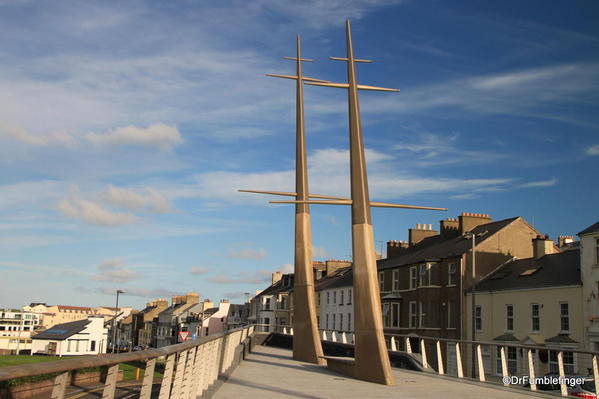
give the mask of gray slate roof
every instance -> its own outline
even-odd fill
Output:
[[[56,325],[32,337],[32,339],[59,340],[63,340],[84,330],[87,325],[92,321],[88,319],[80,320]]]
[[[440,235],[436,235],[424,239],[415,245],[402,251],[399,256],[377,261],[378,269],[382,270],[429,261],[434,261],[459,256],[467,252],[471,249],[472,243],[471,239],[464,238],[464,236],[450,237],[444,237]],[[515,217],[477,226],[472,231],[474,234],[487,233],[477,239],[477,244],[480,244],[511,223],[519,218]]]
[[[588,227],[582,231],[578,233],[579,237],[581,235],[592,233],[599,232],[599,221]]]
[[[479,282],[476,287],[476,292],[502,291],[506,290],[532,288],[563,286],[581,285],[580,264],[580,250],[573,249],[560,253],[546,255],[538,259],[532,258],[523,259],[510,262],[502,266]],[[528,275],[521,275],[523,272],[535,270],[533,273]]]

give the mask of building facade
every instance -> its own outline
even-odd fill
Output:
[[[599,352],[599,221],[579,233],[580,242],[581,274],[583,285],[582,299],[584,327],[584,341],[586,349],[592,351]]]
[[[102,316],[96,317],[93,316],[85,319],[56,325],[32,337],[32,354],[40,354],[60,356],[91,355],[106,353],[108,333],[108,329],[104,327],[104,320]]]
[[[39,314],[24,311],[16,309],[0,309],[0,350],[18,354],[22,351],[31,349],[31,336],[41,323],[41,318]]]

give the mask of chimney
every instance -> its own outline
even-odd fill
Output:
[[[440,221],[440,235],[443,237],[453,237],[459,235],[459,222],[457,218],[449,218]]]
[[[281,280],[282,276],[282,273],[277,271],[277,272],[272,273],[272,284],[274,284]]]
[[[209,299],[205,299],[203,302],[203,309],[204,311],[210,308],[214,307],[213,302]]]
[[[533,247],[533,255],[535,259],[539,259],[545,255],[554,253],[554,244],[552,240],[551,241],[547,235],[544,236],[540,235],[532,239]]]
[[[571,243],[575,241],[574,240],[573,236],[560,235],[559,237],[558,235],[558,247],[561,248],[565,247],[566,245]]]
[[[460,236],[480,225],[492,222],[492,218],[487,214],[473,213],[463,212],[459,217],[459,230]]]
[[[416,229],[408,229],[409,237],[409,245],[410,247],[420,242],[424,239],[438,234],[438,231],[432,230],[432,224],[417,224]]]
[[[401,252],[409,247],[409,245],[407,241],[401,241],[391,240],[387,242],[387,259],[393,258],[399,256]]]
[[[332,274],[338,270],[339,269],[346,267],[351,266],[351,262],[342,260],[328,260],[324,263],[326,263],[326,275],[328,276]]]
[[[185,298],[185,302],[191,304],[195,304],[199,303],[199,294],[192,292],[188,292],[190,293],[187,293]]]

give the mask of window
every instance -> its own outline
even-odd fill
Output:
[[[412,300],[409,304],[409,324],[410,328],[416,328],[417,326],[417,302]]]
[[[399,280],[399,270],[393,270],[392,274],[393,278],[393,285],[392,290],[395,291],[399,291],[400,287]]]
[[[332,329],[335,330],[336,328],[336,314],[332,314]]]
[[[330,292],[327,292],[327,305],[331,304],[330,303]]]
[[[453,262],[455,263],[450,263],[448,266],[448,286],[452,286],[456,285],[457,281],[457,263]]]
[[[341,312],[339,315],[339,322],[340,330],[343,330],[343,315]]]
[[[418,285],[421,286],[429,285],[427,283],[426,273],[427,275],[427,265],[425,264],[423,264],[419,266],[419,281]]]
[[[454,305],[453,301],[448,301],[447,304],[447,328],[455,328],[454,325],[452,318],[453,320]]]
[[[343,305],[344,305],[344,290],[341,290],[340,293],[340,303],[338,304]]]
[[[390,326],[392,327],[399,328],[400,324],[400,303],[392,303],[391,305]]]
[[[512,304],[508,304],[507,306],[506,304],[506,330],[509,331],[513,331],[514,327],[514,308]]]
[[[325,327],[328,331],[329,327],[329,314],[326,314],[326,327]]]
[[[351,313],[348,313],[347,316],[347,329],[348,331],[352,331],[351,324]]]
[[[599,238],[596,238],[595,241],[595,253],[596,257],[595,260],[595,264],[599,265]]]
[[[563,352],[563,358],[564,372],[566,375],[575,373],[574,366],[574,352]],[[550,367],[550,372],[559,373],[558,355],[558,351],[550,351],[549,363]]]
[[[379,272],[378,275],[379,284],[379,288],[380,292],[383,292],[384,290],[384,272]]]
[[[414,289],[417,288],[417,267],[415,266],[411,267],[410,268],[410,289]]]
[[[272,298],[268,297],[266,298],[265,299],[265,310],[270,310],[271,300],[271,299]]]
[[[569,312],[568,303],[566,302],[560,302],[560,327],[562,332],[569,332]]]
[[[321,294],[322,293],[318,292],[317,297],[317,305],[320,306],[321,304]]]
[[[475,325],[476,331],[482,331],[482,308],[479,304],[478,306],[475,306]]]
[[[96,343],[97,342],[92,340],[90,346],[90,351],[93,351],[91,352],[95,351]]]
[[[537,332],[540,331],[540,305],[535,303],[531,304],[531,327],[533,332]]]
[[[333,291],[333,304],[336,304],[337,302],[337,291]]]
[[[423,302],[419,302],[420,308],[420,313],[419,311],[420,318],[419,323],[419,327],[426,327],[426,323],[425,323],[427,311],[427,304]]]
[[[350,288],[348,291],[348,300],[347,304],[350,305],[351,305],[352,301],[352,291]]]
[[[72,341],[70,340],[68,340],[67,343],[67,352],[71,352],[71,345]]]

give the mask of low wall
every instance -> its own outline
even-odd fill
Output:
[[[4,387],[0,387],[0,399],[24,399],[41,393],[50,392],[54,385],[55,376],[50,376],[46,379],[41,381],[19,383],[18,385]],[[89,385],[95,383],[104,382],[106,375],[106,371],[90,371],[88,372],[84,372],[74,373],[71,378],[70,385],[77,386]],[[123,371],[119,370],[117,377],[117,381],[123,381]]]

